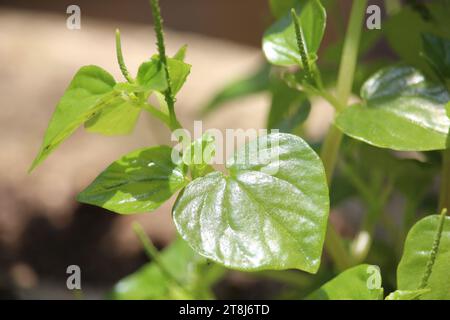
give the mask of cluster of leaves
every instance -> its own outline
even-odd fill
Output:
[[[174,223],[181,237],[159,255],[147,240],[147,250],[153,261],[117,284],[112,293],[113,298],[212,298],[210,288],[224,273],[224,267],[244,271],[297,269],[311,273],[318,273],[327,232],[330,201],[328,184],[333,176],[333,155],[326,151],[319,156],[299,135],[312,106],[310,100],[318,95],[332,104],[337,111],[334,134],[336,139],[343,134],[360,142],[355,149],[347,142],[335,183],[341,179],[350,181],[350,194],[358,193],[369,208],[364,230],[370,239],[361,250],[358,238],[349,246],[332,240],[326,246],[338,269],[348,269],[306,297],[312,299],[383,299],[381,280],[369,285],[370,277],[381,278],[378,269],[372,275],[373,266],[361,264],[368,256],[376,224],[391,193],[380,196],[388,184],[404,193],[410,201],[413,223],[415,211],[420,204],[417,195],[426,196],[420,185],[411,187],[406,180],[412,175],[420,182],[430,182],[435,170],[428,170],[413,160],[401,160],[385,150],[361,147],[361,141],[379,148],[419,152],[446,149],[450,120],[444,106],[449,100],[450,41],[446,38],[445,17],[424,23],[417,37],[423,37],[423,55],[410,56],[412,65],[394,65],[382,69],[361,83],[374,66],[384,65],[385,61],[368,64],[356,70],[347,83],[355,90],[361,87],[360,102],[347,108],[347,94],[335,96],[331,90],[337,57],[355,55],[355,61],[342,61],[354,70],[357,57],[370,50],[381,37],[379,32],[363,34],[360,53],[348,43],[359,44],[361,22],[365,1],[356,0],[346,38],[329,52],[323,68],[319,63],[319,51],[326,26],[326,9],[319,0],[271,0],[270,4],[276,20],[263,37],[263,50],[268,62],[257,74],[227,87],[204,110],[211,111],[230,99],[265,90],[273,94],[267,128],[277,128],[283,132],[260,137],[237,150],[227,163],[227,174],[215,170],[205,161],[190,161],[191,151],[199,146],[214,154],[214,141],[205,136],[186,147],[179,162],[172,161],[173,147],[157,146],[133,151],[110,165],[77,197],[80,202],[96,205],[120,214],[152,212],[178,192],[177,200],[172,210]],[[171,131],[181,128],[175,113],[175,97],[188,77],[191,67],[184,62],[186,47],[181,48],[172,59],[166,55],[158,0],[151,0],[159,53],[142,64],[135,79],[130,76],[123,60],[119,33],[116,38],[118,63],[127,82],[117,83],[109,73],[97,66],[82,67],[77,73],[57,106],[32,169],[39,164],[83,123],[87,131],[109,135],[129,134],[132,130],[142,109],[166,124]],[[389,295],[387,299],[447,298],[450,285],[446,270],[450,267],[450,219],[444,215],[422,219],[409,232],[398,270],[398,290]],[[375,152],[377,159],[383,159],[384,166],[358,167],[352,159],[360,156],[363,163],[371,160],[368,152]],[[404,23],[402,15],[413,10],[408,7],[393,16],[389,30],[398,31],[397,26]],[[152,94],[160,104],[156,107],[148,102]],[[426,61],[424,70],[414,60]],[[349,196],[330,198],[336,203]],[[341,252],[350,258],[339,262]],[[395,50],[402,57],[405,49]],[[395,174],[382,176],[391,169]]]

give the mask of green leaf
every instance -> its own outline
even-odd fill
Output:
[[[148,263],[132,274],[119,281],[114,287],[110,295],[113,299],[122,300],[187,299],[207,299],[212,298],[211,285],[216,282],[223,272],[218,266],[207,263],[206,259],[199,257],[182,239],[177,239],[167,248],[160,255],[161,260],[171,273],[177,276],[177,280],[188,290],[189,294],[180,289],[164,272],[162,272],[157,264],[152,262]]]
[[[445,79],[450,80],[450,41],[449,39],[445,39],[431,34],[423,34],[422,37],[423,41],[424,53],[425,57],[430,65],[441,78]],[[449,89],[450,87],[450,81],[449,82]]]
[[[183,45],[177,52],[174,56],[173,59],[181,61],[185,61],[186,54],[188,47],[187,45]]]
[[[298,65],[302,66],[301,57],[299,51],[295,29],[291,15],[288,13],[268,29],[265,34],[263,40],[263,50],[269,62],[276,65],[285,66]],[[305,39],[306,52],[310,61],[313,62],[317,59],[317,52],[320,46],[324,33],[326,22],[326,12],[319,0],[309,0],[302,3],[296,10],[299,17],[299,24]]]
[[[222,105],[227,102],[241,98],[264,91],[269,89],[269,76],[271,68],[269,64],[264,64],[260,69],[246,77],[242,79],[237,80],[227,85],[213,97],[211,101],[203,108],[203,113],[207,113],[217,109]]]
[[[153,90],[161,92],[165,91],[167,89],[167,85],[166,76],[163,68],[159,58],[156,56],[149,61],[145,62],[140,65],[136,79],[137,84],[142,87],[142,91],[148,91]]]
[[[105,135],[126,135],[132,133],[141,112],[141,108],[131,101],[119,100],[116,102],[112,103],[103,109],[97,114],[86,122],[84,124],[86,131],[93,133],[99,133]]]
[[[383,289],[381,286],[381,275],[377,266],[363,264],[346,270],[325,284],[306,298],[309,300],[383,300]]]
[[[270,129],[278,129],[280,132],[291,133],[308,118],[311,108],[311,106],[305,94],[295,89],[289,87],[284,81],[274,80],[271,87],[272,95],[272,101],[268,119],[267,127]]]
[[[116,83],[113,77],[107,72],[99,67],[91,65],[83,67],[77,72],[63,96],[59,102],[47,128],[41,148],[30,169],[30,171],[34,169],[39,164],[83,123],[97,114],[101,109],[113,104],[120,103],[121,99],[119,93],[113,90]]]
[[[157,55],[155,55],[151,60],[142,64],[138,70],[137,81],[138,84],[147,91],[155,91],[164,92],[167,88],[167,80],[165,72]],[[167,57],[167,61],[169,73],[171,80],[172,89],[174,96],[178,93],[184,84],[190,72],[191,66],[176,58],[171,58]]]
[[[280,18],[284,15],[289,12],[290,9],[296,6],[300,1],[301,0],[269,0],[269,3],[272,14],[277,18]]]
[[[397,14],[391,17],[384,23],[383,28],[390,46],[403,61],[428,73],[429,69],[426,63],[420,54],[423,51],[421,38],[421,34],[426,33],[431,33],[445,37],[450,37],[450,30],[448,27],[448,16],[450,13],[449,6],[440,1],[436,1],[423,7],[429,12],[420,11],[416,11],[410,7],[406,6]],[[440,17],[440,14],[444,16],[443,21]]]
[[[83,203],[99,206],[117,213],[124,214],[140,213],[153,211],[161,205],[167,200],[177,191],[182,188],[187,184],[187,180],[185,176],[181,165],[175,165],[171,160],[172,149],[167,146],[156,146],[156,147],[141,149],[130,153],[113,163],[95,179],[95,181],[82,192],[78,196],[77,200]]]
[[[339,114],[336,120],[336,125],[347,135],[378,147],[407,151],[421,151],[447,149],[447,137],[450,125],[450,121],[443,105],[449,101],[449,94],[443,86],[428,82],[422,74],[414,68],[406,66],[396,66],[383,69],[367,80],[361,91],[363,102],[347,108]]]
[[[419,290],[397,290],[389,294],[385,299],[386,300],[415,300],[417,299],[424,294],[431,291],[428,289],[423,289]]]
[[[432,250],[437,234],[441,217],[438,215],[432,215],[424,218],[415,224],[409,232],[405,243],[403,255],[397,270],[397,281],[399,290],[415,290],[420,289],[421,283],[424,276],[428,269],[427,265],[432,255]],[[450,233],[450,217],[444,217],[442,232],[440,236],[440,242],[428,282],[427,289],[431,289],[431,291],[422,295],[419,299],[450,299]]]
[[[214,171],[213,167],[211,165],[213,159],[215,155],[215,138],[211,134],[205,133],[201,138],[196,140],[189,145],[183,152],[183,163],[189,167],[191,174],[192,178],[195,179],[203,176]]]
[[[319,268],[329,209],[328,189],[323,167],[319,158],[314,152],[301,138],[287,134],[270,134],[253,141],[238,151],[228,162],[229,177],[220,172],[211,173],[190,183],[173,208],[173,215],[176,226],[182,237],[200,254],[218,263],[230,268],[242,270],[253,270],[272,269],[279,270],[293,268],[315,273]]]

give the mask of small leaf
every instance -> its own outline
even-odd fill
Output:
[[[428,289],[421,289],[419,290],[397,290],[389,294],[385,299],[386,300],[415,300],[417,299],[424,294],[430,292],[430,290]]]
[[[421,283],[425,273],[427,272],[427,265],[432,255],[432,250],[437,234],[441,217],[438,215],[432,215],[424,218],[415,224],[409,232],[405,243],[403,255],[397,269],[397,281],[399,290],[415,290],[420,289]],[[450,299],[450,233],[450,217],[444,217],[443,227],[440,239],[439,247],[435,257],[435,261],[428,279],[428,284],[426,288],[432,290],[422,295],[419,299]]]
[[[263,50],[269,62],[276,65],[285,66],[297,65],[302,66],[302,61],[300,56],[294,24],[290,13],[288,13],[268,29],[265,34],[263,40]],[[310,0],[302,2],[296,11],[299,17],[299,24],[304,36],[307,55],[311,62],[317,61],[317,52],[320,46],[324,33],[326,22],[326,12],[319,0]]]
[[[77,72],[63,96],[58,104],[47,128],[41,148],[30,169],[30,172],[38,165],[55,149],[81,125],[94,116],[102,109],[110,105],[120,103],[120,94],[112,90],[116,83],[113,77],[100,67],[90,65],[83,67]]]
[[[450,121],[446,114],[444,106],[449,100],[449,94],[443,86],[428,82],[422,74],[414,68],[406,66],[397,66],[383,69],[367,80],[362,89],[361,94],[364,102],[347,108],[339,114],[336,120],[336,125],[346,134],[354,138],[379,147],[403,151],[422,151],[447,149],[447,137],[450,125]]]
[[[204,176],[209,173],[213,172],[214,170],[211,165],[213,159],[215,155],[215,137],[207,133],[200,138],[196,140],[183,151],[183,163],[189,166],[190,171],[193,179]]]
[[[319,268],[329,209],[328,189],[323,167],[319,158],[309,146],[300,138],[289,134],[272,134],[260,138],[248,144],[234,155],[228,162],[229,177],[217,171],[195,180],[188,185],[174,206],[173,215],[176,226],[182,237],[200,254],[218,263],[230,268],[242,270],[282,269],[297,268],[314,274]]]
[[[164,272],[162,272],[157,264],[152,262],[148,263],[132,274],[119,281],[114,287],[110,295],[113,299],[122,300],[185,299],[207,299],[212,297],[210,286],[221,276],[222,272],[218,267],[207,263],[206,259],[199,257],[182,239],[177,239],[167,248],[160,255],[161,260],[171,273],[177,276],[177,278],[192,295],[187,296],[187,292],[182,292]]]
[[[140,65],[136,79],[138,85],[140,85],[144,91],[148,91],[153,90],[162,92],[167,89],[167,83],[165,74],[162,65],[160,61],[157,57],[153,57],[150,61],[145,62]]]
[[[378,267],[364,264],[346,270],[325,284],[306,298],[309,300],[383,300],[383,289],[381,286],[381,277]]]
[[[182,188],[187,184],[187,180],[184,175],[182,167],[174,164],[171,159],[172,149],[167,146],[158,146],[150,148],[141,149],[128,154],[112,164],[96,178],[94,182],[78,195],[77,200],[83,203],[99,206],[117,213],[124,214],[128,214],[150,212],[156,209],[172,196],[174,193]]]
[[[173,59],[181,61],[184,61],[186,56],[186,54],[188,47],[187,45],[183,45],[174,56]]]

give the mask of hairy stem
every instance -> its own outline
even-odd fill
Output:
[[[347,30],[341,61],[339,72],[337,88],[337,100],[343,109],[347,105],[352,89],[358,54],[362,26],[366,8],[367,0],[354,0],[351,12],[349,24]],[[339,150],[342,140],[342,132],[332,125],[325,139],[321,152],[321,157],[324,164],[325,170],[327,176],[328,184],[331,185],[333,174],[336,166]],[[335,262],[337,267],[342,270],[352,265],[352,259],[344,245],[342,240],[331,224],[330,222],[325,243],[326,250],[332,257]]]
[[[176,128],[180,128],[179,123],[176,117],[175,112],[175,99],[173,94],[171,80],[168,67],[165,45],[163,27],[163,21],[159,4],[159,0],[150,0],[151,9],[154,21],[154,27],[157,39],[157,46],[160,59],[162,66],[164,69],[167,80],[167,88],[165,92],[165,99],[167,103],[169,111],[169,115],[171,123],[171,127]]]
[[[134,83],[134,80],[130,75],[124,61],[121,44],[121,40],[120,33],[119,29],[116,29],[116,37],[115,35],[116,41],[116,53],[117,59],[121,72],[126,80],[130,83]]]
[[[441,179],[440,195],[439,202],[439,211],[442,211],[444,209],[450,209],[450,149],[448,149],[443,151],[442,155],[443,159]]]

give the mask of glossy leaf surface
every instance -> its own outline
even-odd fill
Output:
[[[173,211],[174,220],[180,234],[197,252],[218,263],[231,268],[243,270],[282,269],[296,268],[313,273],[318,270],[326,228],[329,208],[328,190],[323,167],[321,161],[311,148],[300,138],[289,134],[272,134],[260,138],[248,144],[235,154],[228,164],[230,175],[227,176],[220,172],[215,172],[195,180],[187,186],[175,205]]]
[[[409,151],[421,151],[443,149],[447,148],[447,137],[450,125],[450,121],[446,115],[445,105],[449,100],[449,94],[443,86],[428,82],[422,74],[414,68],[406,66],[397,66],[384,69],[374,75],[364,84],[361,94],[363,102],[347,108],[339,114],[336,120],[336,124],[345,134],[378,147]]]
[[[177,165],[173,164],[171,157],[172,149],[167,146],[157,146],[151,148],[141,149],[130,153],[113,163],[95,179],[95,181],[82,192],[78,195],[78,201],[89,204],[96,205],[120,214],[128,214],[149,212],[154,210],[167,200],[177,191],[182,188],[187,184],[187,180],[184,175],[182,167]]]

